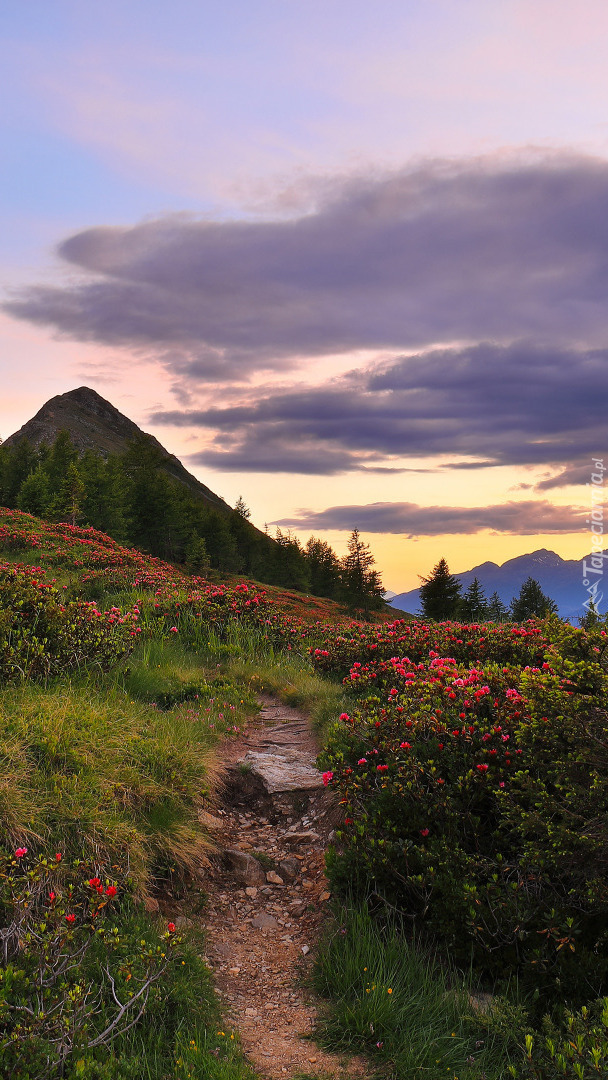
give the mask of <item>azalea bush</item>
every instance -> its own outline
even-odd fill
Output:
[[[605,822],[608,805],[608,715],[605,708],[607,679],[598,661],[603,645],[566,630],[560,646],[548,644],[541,664],[522,668],[498,663],[467,665],[432,649],[423,662],[405,658],[352,667],[348,678],[364,691],[332,731],[323,757],[326,783],[339,794],[344,816],[330,870],[337,887],[355,881],[382,894],[428,932],[436,935],[460,963],[471,961],[491,978],[515,977],[546,1000],[555,993],[582,1001],[603,993],[608,975],[608,851]]]
[[[61,852],[33,857],[23,845],[12,852],[0,851],[0,934],[2,954],[0,958],[0,1058],[5,1074],[29,1080],[60,1074],[74,1054],[84,1062],[91,1051],[108,1046],[142,1018],[151,993],[175,957],[179,940],[174,923],[169,923],[164,933],[149,932],[143,937],[139,925],[131,926],[119,911],[130,886],[119,866],[101,866],[91,861],[75,860],[68,865]]]
[[[64,602],[58,590],[40,579],[34,568],[19,568],[0,564],[0,679],[6,682],[21,678],[43,678],[93,665],[105,671],[131,649],[133,641],[133,616],[116,611],[105,613],[99,612],[94,604],[81,601]]]

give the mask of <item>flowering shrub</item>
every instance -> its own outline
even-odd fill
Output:
[[[0,913],[1,917],[0,1000],[0,1055],[6,1075],[31,1080],[61,1073],[68,1058],[76,1052],[80,1055],[105,1045],[141,1018],[153,987],[164,974],[174,955],[179,939],[170,925],[163,936],[135,934],[120,917],[119,905],[128,883],[96,865],[77,860],[68,865],[61,853],[31,859],[23,846],[11,854],[0,851]]]
[[[19,678],[36,678],[45,677],[93,663],[105,670],[130,650],[132,616],[119,613],[101,613],[92,603],[73,601],[63,604],[57,589],[39,579],[35,569],[14,567],[0,564],[0,679],[7,681]]]
[[[354,626],[345,632],[328,637],[310,651],[312,662],[317,672],[345,677],[356,663],[364,667],[371,662],[390,661],[396,656],[408,658],[410,662],[424,662],[433,657],[451,657],[460,663],[469,663],[474,660],[484,663],[497,662],[517,665],[536,664],[542,661],[547,642],[545,627],[541,624],[530,622],[524,625],[504,624],[499,625],[447,623],[438,624],[398,620],[380,627]]]
[[[608,970],[608,939],[604,929],[608,915],[607,850],[604,821],[608,808],[608,715],[604,707],[608,681],[592,650],[601,648],[575,630],[563,632],[560,649],[547,643],[544,661],[521,669],[511,663],[465,664],[432,648],[425,660],[396,659],[353,666],[348,678],[367,693],[334,727],[322,759],[330,787],[339,793],[345,816],[331,870],[335,883],[364,878],[447,944],[452,954],[466,964],[472,955],[480,969],[499,979],[513,974],[545,995],[560,992],[588,999],[604,991]],[[596,659],[568,659],[586,652]]]

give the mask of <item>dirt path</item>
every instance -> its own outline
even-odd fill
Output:
[[[239,1032],[246,1053],[263,1080],[285,1080],[301,1074],[353,1079],[367,1075],[363,1063],[326,1054],[309,1039],[317,1016],[314,999],[303,985],[326,914],[330,892],[324,873],[324,850],[333,832],[336,811],[313,764],[318,750],[309,723],[299,712],[270,699],[264,699],[262,711],[238,743],[226,744],[231,758],[223,808],[205,821],[223,849],[204,888],[209,899],[204,918],[208,933],[207,956],[230,1021]]]

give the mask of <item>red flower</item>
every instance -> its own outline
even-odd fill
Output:
[[[389,766],[385,764],[381,765],[383,764],[377,766],[377,771],[388,771]]]
[[[115,896],[117,892],[117,888],[115,886],[111,885],[106,888],[106,895],[109,897],[113,897]]]
[[[94,889],[98,889],[101,883],[99,878],[97,877],[89,879],[88,885],[89,883],[90,887]]]
[[[424,837],[428,836],[429,834],[429,829],[427,828],[420,830],[420,834]]]
[[[75,915],[73,914],[67,914],[65,917],[67,922],[72,924],[75,920]]]
[[[25,847],[21,847],[16,849],[15,853],[15,857],[17,858],[21,858],[27,854],[28,849]]]
[[[49,903],[51,904],[55,901],[56,897],[55,893],[51,891],[49,894]]]
[[[174,923],[169,921],[168,926],[168,932],[170,933],[174,933],[176,929],[176,927]]]

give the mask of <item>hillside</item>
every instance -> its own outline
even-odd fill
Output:
[[[170,454],[154,436],[143,432],[137,425],[91,388],[84,386],[53,398],[46,402],[34,417],[4,441],[4,447],[13,447],[24,439],[37,448],[42,444],[50,446],[61,431],[68,431],[74,445],[79,451],[92,450],[106,456],[111,454],[120,455],[126,452],[131,441],[143,435],[164,459],[164,469],[168,475],[185,486],[189,492],[220,511],[230,513],[231,509],[227,503],[187,470],[175,455]]]
[[[496,591],[506,606],[518,594],[524,581],[529,577],[536,579],[544,592],[555,601],[561,618],[575,620],[584,614],[583,603],[589,596],[582,583],[583,577],[583,560],[565,560],[555,553],[546,549],[540,549],[534,552],[508,560],[502,566],[488,560],[466,572],[455,575],[461,583],[464,592],[477,576],[488,598]],[[415,612],[420,610],[419,590],[415,589],[392,596],[388,602],[393,608],[406,609]],[[600,611],[604,610],[600,602]]]

